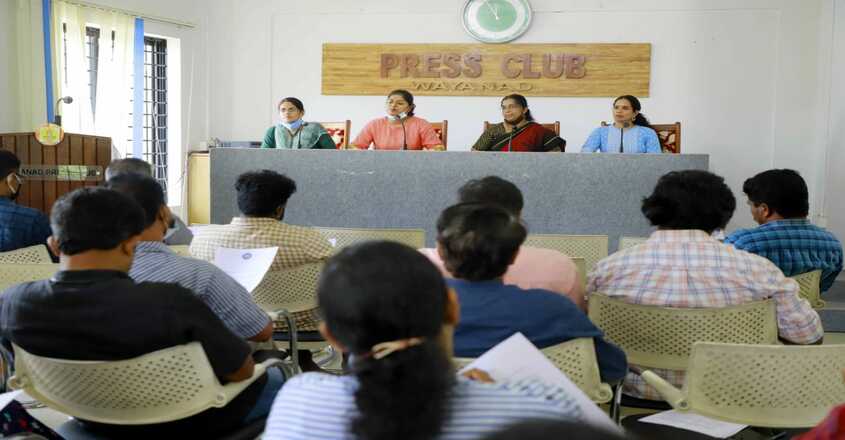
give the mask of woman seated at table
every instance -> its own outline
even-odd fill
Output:
[[[473,146],[471,150],[478,151],[562,152],[565,148],[566,142],[550,130],[535,122],[524,96],[517,94],[513,94],[502,98],[501,105],[503,123],[493,124],[488,127]]]
[[[302,118],[305,112],[303,103],[298,98],[288,97],[281,100],[278,107],[281,118],[281,123],[271,127],[267,130],[261,148],[311,149],[336,149],[336,145],[323,126],[315,122],[305,122]]]
[[[629,95],[619,96],[614,102],[613,109],[614,123],[610,126],[602,126],[595,129],[588,138],[582,148],[582,152],[640,153],[661,153],[661,147],[656,132],[651,128],[648,120],[641,112],[641,104],[636,97]]]
[[[400,89],[391,92],[388,96],[386,107],[387,116],[375,119],[367,123],[350,145],[350,148],[367,149],[372,145],[375,150],[422,150],[444,150],[442,143],[431,124],[424,119],[414,116],[415,105],[413,95],[408,91]]]

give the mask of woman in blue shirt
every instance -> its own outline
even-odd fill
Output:
[[[592,132],[582,147],[582,152],[640,153],[661,153],[661,147],[656,132],[651,128],[648,120],[641,112],[641,104],[636,97],[629,95],[617,97],[613,105],[614,124],[607,126],[601,126]]]

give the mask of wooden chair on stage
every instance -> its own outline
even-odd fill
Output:
[[[351,127],[351,121],[348,119],[342,122],[321,122],[320,124],[324,127],[335,143],[337,149],[347,149],[349,145],[349,139]]]
[[[432,122],[431,124],[435,131],[441,141],[441,145],[443,145],[445,151],[447,148],[448,120],[444,120],[441,122]]]
[[[543,127],[555,133],[555,135],[560,136],[560,121],[556,121],[552,123],[540,123]],[[486,131],[490,125],[490,121],[484,121],[483,126],[483,130]]]
[[[661,147],[663,153],[680,154],[681,150],[681,122],[676,122],[672,124],[652,124],[651,126],[657,134]],[[602,121],[601,126],[608,126],[607,121]]]

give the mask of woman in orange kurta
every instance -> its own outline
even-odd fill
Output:
[[[375,119],[367,123],[350,145],[351,148],[367,149],[372,145],[374,150],[444,150],[443,145],[430,123],[424,119],[414,116],[415,106],[413,102],[413,96],[409,91],[399,89],[389,93],[386,108],[387,116]]]

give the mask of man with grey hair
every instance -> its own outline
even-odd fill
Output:
[[[107,181],[113,177],[120,174],[131,173],[152,177],[152,166],[147,162],[137,158],[126,158],[112,161],[105,170],[105,177]],[[169,229],[164,241],[168,245],[189,245],[193,239],[193,235],[184,222],[179,217],[173,214],[174,226]]]

